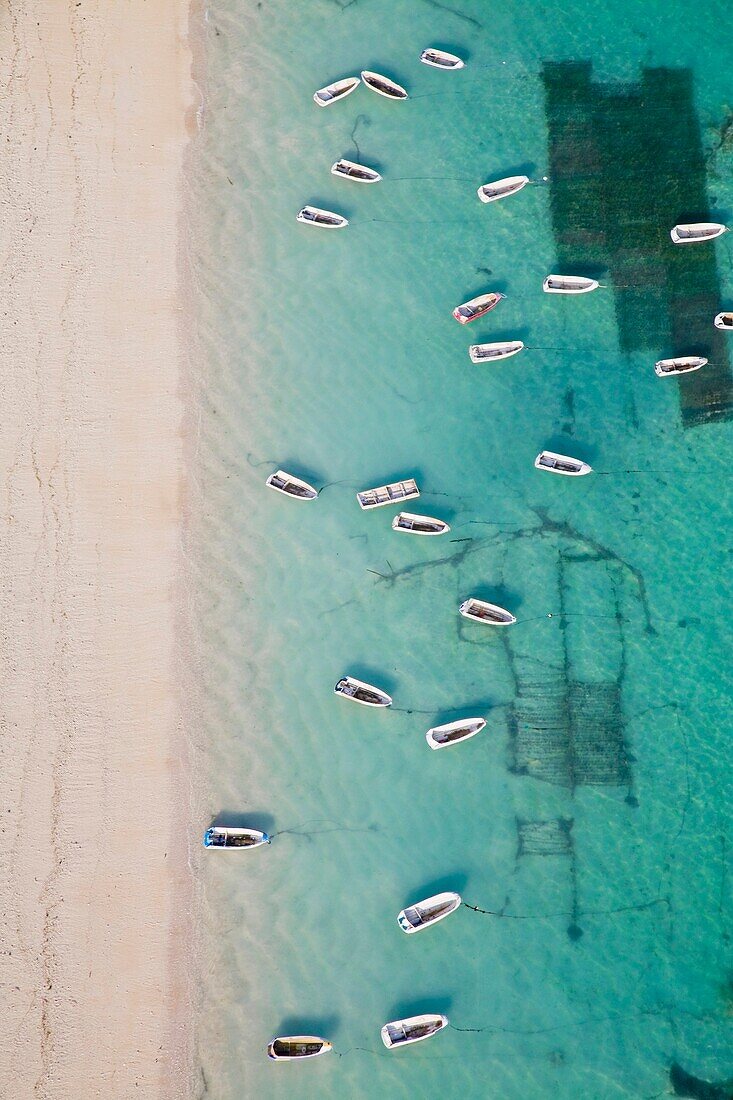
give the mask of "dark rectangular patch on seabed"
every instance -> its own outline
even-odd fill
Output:
[[[513,770],[548,783],[573,789],[578,786],[627,786],[632,778],[624,738],[624,723],[621,710],[620,685],[616,682],[586,684],[558,677],[555,682],[520,682],[510,720],[510,740]]]
[[[542,821],[528,821],[517,818],[518,848],[518,857],[529,855],[536,855],[547,856],[572,854],[572,838],[571,833],[574,820],[566,818],[559,818]]]
[[[650,352],[650,370],[656,359],[678,354],[702,354],[710,360],[708,366],[678,381],[683,427],[733,418],[733,383],[724,333],[714,328],[713,317],[722,308],[714,245],[674,246],[668,231],[678,222],[711,220],[707,202],[705,164],[689,69],[643,69],[640,82],[626,85],[594,83],[591,62],[546,63],[543,67],[546,103],[551,208],[559,272],[595,275],[607,270],[615,289],[615,305],[621,350]]]
[[[510,741],[513,759],[512,768],[518,772],[558,786],[572,787],[572,764],[567,703],[567,685],[564,675],[560,674],[545,681],[518,679],[516,699],[510,715]]]
[[[571,681],[568,686],[569,709],[572,735],[574,779],[576,785],[607,786],[625,786],[629,784],[631,777],[624,739],[624,723],[621,709],[620,686],[615,682],[588,684]]]

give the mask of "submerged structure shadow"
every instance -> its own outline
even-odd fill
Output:
[[[569,818],[555,818],[547,820],[529,820],[516,818],[518,843],[517,858],[528,855],[573,855],[572,829],[574,822]]]
[[[577,556],[567,549],[559,549],[558,595],[560,602],[562,653],[552,655],[556,659],[537,662],[532,655],[522,653],[507,640],[507,651],[515,685],[515,698],[508,719],[512,771],[573,790],[579,786],[627,787],[630,799],[633,780],[625,738],[625,722],[622,705],[622,691],[626,668],[626,649],[617,591],[622,585],[621,576],[609,581],[608,598],[614,601],[613,612],[600,628],[596,623],[591,636],[596,646],[615,651],[614,670],[599,678],[587,679],[574,668],[569,642],[578,628],[565,621],[564,610],[572,591],[580,592],[588,581],[585,569],[595,570],[600,562],[606,575],[619,570],[586,553]],[[587,640],[590,624],[586,621],[581,628]]]
[[[623,85],[593,82],[591,62],[547,62],[543,67],[548,134],[551,207],[559,270],[568,273],[595,273],[600,267],[608,271],[613,284],[620,346],[623,352],[648,351],[652,360],[678,354],[702,354],[710,360],[707,367],[678,381],[683,427],[733,418],[733,383],[724,334],[715,329],[712,319],[722,306],[714,245],[674,246],[668,232],[678,222],[711,220],[708,208],[705,159],[693,96],[692,72],[688,69],[645,68],[638,83]]]

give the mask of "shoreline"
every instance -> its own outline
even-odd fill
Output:
[[[187,1096],[191,1081],[195,895],[190,867],[191,750],[185,735],[182,690],[188,692],[186,647],[191,635],[184,570],[190,459],[187,368],[185,176],[201,98],[192,73],[197,12],[186,0],[134,5],[113,0],[95,11],[80,3],[62,11],[49,0],[31,0],[0,15],[1,59],[7,94],[2,109],[8,157],[3,172],[9,224],[3,267],[3,358],[0,374],[7,415],[2,445],[5,482],[1,550],[5,563],[0,632],[4,732],[0,760],[0,792],[3,798],[0,910],[4,1036],[0,1065],[0,1092],[19,1098]]]

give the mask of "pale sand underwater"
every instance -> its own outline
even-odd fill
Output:
[[[725,376],[733,346],[714,335],[713,315],[733,303],[730,233],[699,254],[672,247],[668,230],[705,202],[698,216],[733,223],[733,165],[729,7],[621,0],[543,5],[377,0],[249,3],[217,0],[208,17],[206,124],[199,150],[196,255],[204,373],[199,462],[203,501],[195,591],[204,635],[206,706],[200,737],[211,800],[206,818],[268,830],[274,843],[240,856],[205,853],[205,985],[199,1027],[200,1095],[288,1100],[440,1097],[465,1100],[634,1100],[668,1093],[674,1063],[705,1082],[730,1080],[730,1004],[729,503],[725,498],[732,409],[722,401],[687,424],[693,380],[657,379],[653,362],[710,332],[711,366]],[[355,491],[414,475],[423,494],[409,509],[450,521],[450,534],[420,541],[391,531],[392,509],[361,513]],[[317,87],[365,68],[386,73],[409,89],[408,101],[393,104],[363,88],[324,111],[311,101]],[[489,916],[463,908],[435,928],[407,938],[395,919],[406,903],[451,889]],[[452,1027],[408,1051],[385,1051],[378,1032],[385,1021],[428,1011],[445,1012]],[[265,1048],[275,1034],[323,1034],[335,1051],[302,1066],[270,1063]],[[607,288],[574,298],[543,294],[542,281],[570,256],[577,274],[583,257]],[[464,745],[432,753],[424,740],[428,727],[475,713],[488,727]],[[333,684],[346,672],[390,692],[392,708],[372,711],[333,698]],[[520,622],[499,632],[460,620],[458,604],[472,594],[513,610]],[[313,503],[293,502],[265,488],[265,477],[280,467],[323,489]],[[596,472],[582,479],[552,477],[532,465],[543,448],[587,460]],[[456,304],[492,289],[507,293],[497,309],[465,330],[450,316]],[[542,182],[498,203],[480,204],[478,184],[520,173]],[[469,343],[519,339],[527,349],[503,363],[472,365]],[[295,222],[304,203],[346,215],[349,227],[329,233]],[[329,173],[338,157],[378,169],[383,181],[361,188]],[[465,57],[465,69],[447,74],[421,65],[418,52],[430,43]],[[705,272],[701,300],[680,301],[697,267]]]
[[[184,153],[196,126],[188,0],[58,4],[48,0],[13,0],[0,14],[3,143],[2,384],[2,592],[0,596],[2,847],[0,851],[0,1093],[15,1100],[187,1096],[191,1055],[191,889],[186,821],[189,792],[178,673],[179,635],[186,625],[180,559],[187,493],[182,380],[185,361],[180,319],[186,298],[178,259]]]

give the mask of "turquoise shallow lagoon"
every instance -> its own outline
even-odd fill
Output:
[[[191,844],[213,818],[276,832],[272,846],[240,857],[199,853],[206,923],[199,1039],[200,1096],[316,1099],[437,1097],[576,1100],[665,1095],[673,1066],[713,1083],[733,1079],[730,881],[730,632],[731,508],[726,488],[733,407],[728,347],[711,325],[715,311],[733,308],[731,237],[698,248],[673,250],[668,228],[693,216],[733,223],[733,17],[727,3],[506,3],[354,0],[350,3],[215,0],[208,11],[206,108],[195,176],[199,346],[197,598],[204,686],[203,724],[193,733],[207,791]],[[391,532],[392,509],[360,513],[355,490],[414,475],[423,493],[414,509],[450,520],[449,536],[420,540]],[[314,89],[365,67],[386,72],[408,87],[410,100],[393,104],[363,89],[326,111],[311,102]],[[458,889],[470,906],[424,934],[406,938],[394,919],[404,905],[442,889]],[[426,1044],[391,1054],[378,1039],[384,1021],[432,1009],[449,1015],[452,1027]],[[320,1032],[339,1052],[303,1065],[270,1064],[264,1050],[274,1034]],[[471,713],[487,716],[488,729],[465,745],[434,754],[424,741],[429,726]],[[391,710],[376,713],[335,699],[332,684],[348,671],[393,693]],[[496,632],[459,620],[457,605],[471,593],[510,606],[520,622]],[[315,504],[294,503],[264,489],[265,476],[280,466],[325,487]],[[577,299],[542,294],[542,277],[562,269],[599,274],[604,288]],[[598,473],[576,481],[537,473],[532,460],[545,447],[589,460]],[[664,354],[701,349],[712,362],[692,380],[656,379],[652,364]],[[497,310],[464,330],[450,316],[455,304],[490,288],[507,293]],[[477,185],[522,170],[540,183],[501,203],[479,204]],[[470,342],[520,337],[528,349],[501,365],[472,366]],[[295,224],[295,213],[307,201],[348,215],[349,228],[329,234]],[[330,163],[342,156],[379,168],[384,182],[364,188],[330,176]],[[465,56],[463,72],[436,72],[417,61],[428,43]]]

